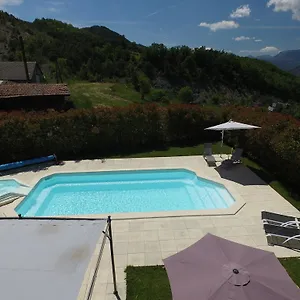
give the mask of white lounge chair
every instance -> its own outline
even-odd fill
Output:
[[[300,229],[296,228],[297,227],[292,228],[290,227],[276,226],[268,224],[264,224],[264,229],[266,233],[267,240],[269,245],[276,245],[285,247],[297,250],[300,250]]]
[[[204,146],[204,152],[203,154],[204,158],[209,166],[214,166],[216,165],[216,161],[213,155],[212,150],[212,144],[210,143],[205,143]]]
[[[269,224],[271,225],[284,227],[291,228],[296,228],[300,229],[300,219],[295,217],[283,215],[266,211],[262,211],[261,214],[261,216],[263,224]]]

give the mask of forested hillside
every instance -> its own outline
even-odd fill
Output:
[[[185,46],[168,48],[161,44],[154,44],[148,48],[129,41],[123,36],[112,31],[105,27],[95,26],[88,28],[77,28],[59,21],[47,19],[37,19],[33,23],[25,22],[0,11],[0,60],[21,60],[20,46],[18,40],[19,33],[23,36],[24,40],[27,59],[50,65],[50,70],[54,75],[56,62],[58,64],[64,80],[71,79],[94,81],[104,81],[114,79],[121,79],[131,83],[139,91],[149,84],[158,89],[177,91],[186,86],[190,87],[193,93],[193,100],[200,103],[210,98],[214,104],[220,104],[224,102],[237,102],[247,104],[267,104],[275,100],[286,102],[295,103],[300,101],[300,79],[281,70],[269,63],[250,58],[244,58],[223,52],[208,50],[204,47],[193,49]]]

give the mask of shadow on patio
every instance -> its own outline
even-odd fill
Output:
[[[248,168],[242,165],[237,165],[227,169],[223,167],[225,166],[219,166],[214,169],[219,173],[219,174],[221,178],[229,180],[240,184],[245,186],[250,185],[269,185],[259,177],[252,171]]]

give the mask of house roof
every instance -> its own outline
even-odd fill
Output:
[[[23,83],[18,84],[0,84],[0,98],[10,98],[23,97],[46,96],[70,96],[70,90],[66,84],[43,84]]]
[[[0,62],[0,80],[25,81],[27,80],[23,61],[18,61],[20,62]],[[27,62],[29,77],[31,79],[33,75],[35,67],[36,67],[37,63],[35,62]]]

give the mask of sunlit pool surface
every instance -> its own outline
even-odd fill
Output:
[[[150,212],[173,211],[219,209],[229,208],[235,201],[231,195],[223,185],[197,177],[195,173],[184,169],[177,169],[175,170],[120,171],[88,173],[55,174],[41,179],[24,200],[16,207],[16,212],[25,216],[50,216],[100,214],[138,212]]]

